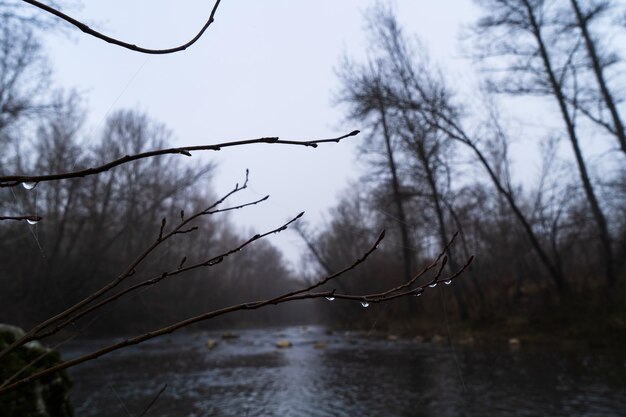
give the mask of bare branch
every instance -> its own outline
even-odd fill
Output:
[[[159,283],[167,278],[182,274],[199,268],[214,266],[222,262],[229,256],[239,252],[252,243],[270,235],[282,232],[290,225],[303,216],[305,212],[301,212],[295,217],[281,226],[262,234],[256,234],[238,246],[218,255],[186,267],[182,267],[186,259],[186,256],[175,270],[164,272],[150,279],[140,282],[110,296],[69,318],[52,329],[42,334],[38,334],[36,338],[41,339],[56,333],[82,317],[132,292],[144,287],[148,287]]]
[[[407,296],[419,296],[430,288],[434,288],[440,283],[450,284],[457,278],[470,266],[473,261],[474,257],[470,256],[464,265],[452,275],[441,278],[440,273],[443,268],[442,266],[435,280],[424,285],[414,288],[410,288],[403,291],[382,295],[385,293],[373,294],[355,295],[338,293],[333,290],[331,296],[337,299],[343,299],[351,301],[357,301],[369,303],[380,303]],[[423,276],[426,271],[421,272],[423,273],[418,274],[418,278]],[[318,298],[316,296],[309,298]]]
[[[452,275],[444,278],[439,278],[443,266],[439,271],[435,280],[426,285],[416,288],[410,288],[402,292],[358,295],[346,294],[338,294],[333,290],[318,292],[310,292],[314,289],[337,278],[360,265],[377,249],[385,234],[383,230],[372,246],[358,259],[349,266],[327,277],[308,287],[279,295],[273,298],[233,305],[205,313],[161,328],[105,347],[95,351],[61,363],[47,369],[38,372],[4,387],[0,387],[0,394],[13,390],[46,376],[57,372],[97,358],[117,350],[125,348],[178,330],[193,324],[237,311],[254,310],[270,305],[276,305],[291,301],[329,297],[362,302],[365,307],[371,302],[379,303],[401,297],[420,294],[430,287],[431,288],[440,282],[450,283],[460,275],[472,262],[473,256],[469,258],[465,265]],[[437,259],[441,259],[448,247],[447,245]],[[424,275],[425,270],[417,277]],[[288,223],[295,221],[300,215]],[[260,238],[255,236],[251,240]]]
[[[385,229],[379,235],[374,244],[364,254],[351,265],[333,274],[331,274],[306,288],[301,290],[295,291],[286,295],[286,296],[290,296],[305,292],[311,291],[342,275],[355,268],[362,263],[377,249],[379,245],[385,237]]]
[[[164,149],[140,153],[133,155],[126,155],[115,160],[99,166],[70,172],[44,175],[32,176],[21,175],[3,176],[0,177],[0,187],[13,187],[25,183],[34,183],[54,181],[65,179],[84,177],[101,173],[123,164],[142,159],[154,157],[167,154],[178,154],[190,156],[192,151],[208,151],[206,150],[218,151],[223,148],[261,143],[303,146],[316,148],[320,144],[332,142],[339,142],[343,139],[360,134],[359,130],[354,131],[336,138],[305,141],[301,141],[281,140],[277,137],[268,137],[253,139],[227,142],[211,145],[204,145]]]
[[[470,266],[474,259],[474,256],[470,256],[464,265],[452,275],[441,278],[440,274],[443,267],[441,267],[435,280],[420,287],[408,289],[404,291],[391,294],[385,296],[369,295],[355,296],[334,293],[336,298],[341,299],[353,300],[377,303],[383,302],[410,295],[414,295],[418,296],[428,289],[436,287],[438,283],[450,284],[456,279]]]
[[[577,100],[575,100],[565,95],[564,98],[568,103],[574,107],[574,109],[579,111],[590,120],[594,123],[602,127],[609,133],[613,135],[617,135],[617,132],[612,125],[605,121],[600,117],[596,116],[581,103]]]
[[[130,264],[120,275],[101,288],[73,306],[37,325],[32,329],[0,351],[0,359],[18,347],[30,341],[38,338],[42,331],[56,323],[64,322],[69,317],[81,309],[85,308],[101,296],[115,288],[128,278],[135,274],[138,266],[158,247],[163,243],[172,237],[183,232],[186,233],[191,230],[184,229],[189,223],[198,218],[203,216],[244,207],[258,203],[267,199],[268,196],[250,203],[243,204],[239,206],[219,210],[215,208],[235,193],[239,192],[247,187],[249,172],[247,169],[243,186],[236,185],[232,190],[205,209],[198,212],[186,219],[181,221],[174,229],[167,233],[163,230],[166,222],[162,220],[159,237],[136,258]]]
[[[436,266],[437,266],[442,257],[446,254],[459,233],[456,232],[438,256],[433,262],[416,275],[410,280],[405,283],[400,285],[385,292],[380,294],[381,297],[385,297],[389,295],[410,287],[420,278]],[[440,276],[443,268],[447,262],[447,258],[444,258],[444,263],[443,261],[439,271],[432,281],[427,285],[431,285],[437,282],[437,280]]]
[[[59,10],[35,0],[21,0],[49,13],[75,26],[83,32],[89,35],[97,38],[109,43],[140,53],[158,55],[169,54],[185,50],[199,40],[210,25],[214,22],[214,18],[221,1],[222,0],[216,0],[208,19],[198,33],[189,41],[184,44],[175,47],[164,49],[153,49],[141,47],[106,35],[91,28],[84,23],[75,19]]]

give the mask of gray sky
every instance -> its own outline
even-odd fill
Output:
[[[50,36],[46,45],[60,86],[76,88],[87,97],[90,114],[89,126],[95,133],[110,112],[120,108],[139,108],[174,131],[177,145],[193,145],[264,136],[279,136],[284,139],[308,139],[334,137],[362,127],[343,120],[343,109],[333,105],[333,93],[339,89],[334,70],[342,54],[362,58],[367,47],[363,13],[374,1],[346,0],[289,1],[285,0],[223,0],[213,25],[199,42],[186,51],[166,56],[148,56],[134,53],[75,32],[70,37]],[[210,158],[219,163],[218,175],[213,182],[216,191],[223,192],[242,180],[246,167],[251,173],[249,200],[270,193],[270,202],[238,213],[232,218],[240,227],[260,232],[274,227],[304,209],[309,222],[318,222],[350,180],[359,176],[355,158],[356,137],[338,144],[331,144],[315,149],[261,145],[229,149],[215,153],[195,154],[194,158]],[[91,24],[108,34],[142,46],[157,48],[174,46],[191,39],[207,18],[212,2],[195,0],[180,2],[158,0],[112,1],[85,1],[82,9],[72,12],[74,16]],[[431,55],[460,85],[470,81],[458,40],[460,26],[476,20],[476,10],[469,0],[423,1],[393,1],[400,22],[408,32],[418,35],[427,45]],[[296,259],[300,244],[295,234],[285,233],[272,239],[292,261]]]

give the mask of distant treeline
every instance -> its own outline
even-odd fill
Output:
[[[220,197],[211,191],[214,165],[197,163],[178,154],[142,159],[90,177],[0,189],[0,210],[3,216],[33,215],[44,218],[35,224],[13,221],[0,221],[0,322],[28,327],[62,311],[116,277],[159,236],[162,218],[167,218],[167,229],[181,221],[182,210],[188,216],[211,205]],[[0,175],[24,174],[37,175],[60,173],[97,166],[124,156],[170,147],[172,134],[165,126],[134,110],[114,110],[98,129],[85,126],[86,113],[80,95],[54,89],[37,30],[50,23],[0,13]],[[115,302],[76,323],[70,330],[120,332],[148,329],[228,305],[270,297],[296,285],[279,252],[267,240],[260,240],[218,264],[168,279]],[[238,246],[253,236],[236,230],[225,212],[201,217],[196,221],[197,231],[176,236],[150,256],[124,285],[129,286],[177,268],[186,257],[186,265],[216,256]],[[279,322],[293,322],[301,318],[289,305],[221,320],[217,324],[268,324],[272,316]],[[244,171],[241,178],[232,178],[233,185],[244,180]],[[229,207],[228,201],[217,208]]]

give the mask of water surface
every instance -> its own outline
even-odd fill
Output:
[[[78,367],[71,371],[75,384],[72,396],[77,416],[138,416],[166,383],[167,387],[147,415],[156,417],[164,416],[453,416],[626,416],[626,353],[610,353],[599,351],[563,351],[530,349],[526,347],[519,349],[437,345],[406,340],[388,340],[380,335],[330,332],[321,327],[292,328],[237,331],[238,338],[223,340],[219,332],[174,335],[121,351]],[[66,347],[63,355],[67,358],[105,344],[105,340],[93,340]],[[279,349],[274,344],[283,338],[293,343],[291,348]],[[207,348],[208,338],[219,342],[212,350]]]

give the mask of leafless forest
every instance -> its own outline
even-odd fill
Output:
[[[132,334],[124,341],[35,374],[39,378],[96,357],[195,324],[220,327],[319,322],[339,327],[388,327],[411,333],[440,322],[444,300],[450,320],[469,326],[506,326],[506,322],[553,322],[584,336],[586,330],[614,339],[625,333],[624,280],[626,273],[626,134],[623,117],[626,10],[621,3],[604,0],[476,0],[484,15],[466,32],[465,49],[480,81],[473,91],[462,90],[428,56],[428,47],[403,29],[391,8],[381,2],[366,14],[369,44],[365,60],[347,54],[336,66],[342,88],[335,92],[337,111],[345,112],[346,135],[302,141],[270,137],[174,148],[166,120],[156,120],[136,109],[116,109],[96,132],[86,129],[87,106],[81,94],[52,84],[51,66],[41,41],[50,31],[81,31],[137,53],[178,54],[211,33],[211,23],[219,17],[218,0],[200,33],[188,44],[166,50],[149,50],[107,36],[64,14],[63,3],[0,2],[0,322],[23,327],[27,333],[3,348],[0,359],[31,340],[54,341],[93,334]],[[333,207],[327,224],[312,224],[299,214],[263,234],[245,235],[229,218],[227,212],[265,203],[263,198],[232,206],[228,199],[254,181],[254,173],[242,172],[227,195],[217,195],[211,188],[216,166],[193,156],[236,151],[239,146],[259,146],[264,153],[278,146],[330,147],[343,140],[355,142],[364,173]],[[270,238],[274,233],[298,233],[306,249],[304,270],[289,268]],[[552,123],[539,129],[519,129],[535,122],[510,109],[545,105]],[[3,375],[2,391],[10,391],[31,381],[25,375]],[[540,149],[537,160],[522,160],[513,152],[526,146]]]

